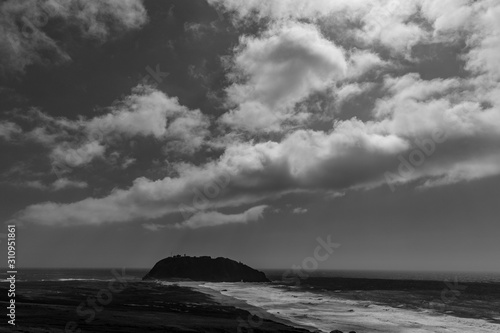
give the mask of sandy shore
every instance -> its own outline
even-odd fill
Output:
[[[247,311],[253,315],[286,325],[304,329],[312,331],[316,331],[316,327],[311,326],[293,322],[279,317],[272,314],[259,307],[254,306],[242,300],[229,296],[222,294],[221,292],[204,286],[205,282],[198,282],[195,281],[191,282],[176,282],[178,285],[194,289],[205,294],[209,295],[213,300],[217,302],[228,306],[232,306]]]
[[[384,305],[361,299],[356,300],[339,297],[340,293],[318,292],[313,292],[270,285],[260,285],[248,283],[209,283],[207,286],[228,296],[236,298],[263,309],[279,317],[296,323],[315,327],[322,332],[329,332],[336,329],[346,332],[353,331],[360,333],[456,333],[469,332],[500,333],[500,324],[479,318],[463,318],[440,313],[427,309],[407,308],[404,303],[389,305]],[[355,294],[360,295],[364,294],[360,291]]]

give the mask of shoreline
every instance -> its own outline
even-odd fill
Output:
[[[212,293],[206,288],[190,284],[191,286],[168,285],[138,281],[123,281],[123,289],[109,289],[109,281],[100,281],[74,280],[70,281],[27,281],[19,282],[19,293],[16,292],[16,327],[0,327],[0,332],[12,332],[35,333],[45,332],[56,333],[102,332],[125,333],[159,332],[180,333],[196,332],[205,333],[211,332],[230,333],[237,332],[244,318],[252,318],[252,308],[241,302]],[[262,333],[311,333],[310,330],[299,328],[267,314],[260,320],[258,331]],[[6,293],[5,286],[0,286],[0,293]],[[112,295],[108,298],[102,298],[104,294]],[[0,306],[6,306],[6,302],[2,300]],[[260,315],[264,314],[261,309]]]
[[[16,297],[16,329],[5,331],[0,326],[0,332],[39,332],[64,333],[67,322],[75,322],[82,332],[118,332],[137,333],[145,331],[181,333],[194,332],[216,332],[226,333],[253,329],[262,333],[280,332],[293,333],[331,332],[336,329],[346,332],[353,331],[360,333],[379,332],[383,333],[422,332],[460,333],[465,331],[500,332],[500,325],[478,319],[457,318],[448,314],[432,313],[428,310],[408,308],[398,301],[390,305],[377,303],[367,299],[374,297],[373,291],[352,290],[340,292],[306,288],[298,289],[272,283],[216,283],[200,281],[173,280],[169,281],[124,281],[124,290],[113,295],[109,303],[100,305],[102,310],[93,311],[96,316],[90,319],[88,300],[94,298],[109,287],[109,280],[65,279],[60,281],[54,280],[19,281],[19,293]],[[404,300],[411,295],[407,293],[397,294],[392,289],[390,301]],[[76,311],[81,303],[86,303],[82,309]],[[465,305],[470,304],[470,299],[464,299]],[[0,292],[6,292],[5,287],[0,287]],[[6,306],[6,302],[0,301],[0,306]],[[469,285],[470,294],[475,290]]]
[[[500,332],[500,325],[478,318],[462,318],[446,314],[438,313],[428,310],[408,307],[402,302],[387,304],[382,304],[366,298],[363,291],[353,291],[350,298],[343,297],[339,294],[331,291],[308,290],[300,289],[290,290],[285,287],[266,284],[261,286],[238,283],[215,284],[211,284],[214,290],[225,293],[224,295],[246,301],[279,316],[283,316],[288,322],[292,321],[294,326],[303,324],[322,332],[329,332],[336,329],[346,332],[353,331],[360,333],[377,332],[390,333],[409,332],[458,333],[466,331]],[[407,296],[409,294],[402,294],[399,298]]]
[[[202,285],[208,282],[202,281],[194,281],[192,282],[173,282],[173,284],[178,284],[179,286],[183,286],[194,289],[203,293],[211,296],[213,300],[223,305],[229,305],[249,312],[254,315],[256,315],[265,319],[280,323],[300,329],[305,329],[314,332],[319,330],[317,327],[305,325],[282,318],[275,315],[262,308],[250,304],[243,300],[238,299],[234,297],[223,294],[219,291]]]

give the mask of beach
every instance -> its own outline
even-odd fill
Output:
[[[418,308],[409,308],[404,302],[397,305],[382,305],[372,301],[348,299],[345,293],[313,292],[304,291],[299,289],[292,290],[271,285],[265,286],[252,284],[230,283],[204,283],[204,287],[219,291],[223,294],[245,301],[254,306],[264,309],[277,316],[297,324],[315,327],[323,332],[329,332],[335,328],[344,332],[355,331],[359,333],[377,332],[394,333],[429,333],[433,332],[446,333],[479,332],[491,333],[500,331],[500,325],[483,319],[465,318],[440,313],[434,309]],[[362,291],[357,292],[361,298]]]
[[[263,283],[223,282],[211,282],[182,280],[158,281],[141,281],[147,270],[116,270],[104,269],[96,270],[24,270],[23,278],[16,282],[16,326],[1,325],[0,332],[159,332],[280,332],[285,333],[330,332],[334,330],[361,333],[375,332],[394,333],[427,333],[500,332],[500,289],[497,278],[491,280],[461,277],[460,283],[456,285],[461,291],[457,298],[452,300],[440,298],[447,283],[442,281],[369,278],[310,277],[301,281],[300,285],[285,284],[270,273],[273,282]],[[7,284],[1,284],[0,293],[7,293]],[[0,306],[7,306],[7,302],[1,300]]]
[[[101,290],[109,290],[109,281],[70,280],[63,281],[18,282],[19,293],[16,298],[16,326],[6,325],[0,326],[0,332],[49,332],[53,333],[72,332],[172,332],[176,333],[193,332],[237,332],[240,324],[251,318],[259,322],[259,332],[307,333],[307,331],[267,319],[258,320],[252,317],[248,311],[230,305],[217,302],[210,295],[191,288],[178,286],[136,281],[128,282],[125,288],[119,292],[113,294],[108,304],[102,305],[92,301],[99,297]],[[0,304],[3,308],[8,304],[1,300]],[[5,293],[6,289],[2,286],[0,293]],[[120,290],[117,285],[115,290]]]

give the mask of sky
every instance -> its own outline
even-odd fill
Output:
[[[493,0],[273,0],[143,0],[5,0],[0,5],[0,222],[4,222],[1,251],[6,257],[5,234],[10,223],[17,226],[17,261],[21,267],[150,267],[157,261],[172,254],[223,256],[260,268],[288,268],[305,263],[325,240],[338,245],[327,259],[318,263],[318,269],[499,271],[500,204],[500,3]]]

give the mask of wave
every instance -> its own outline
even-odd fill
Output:
[[[86,278],[59,278],[61,279],[56,279],[56,281],[102,281],[104,282],[109,281],[113,281],[113,279],[104,279]]]
[[[335,329],[343,331],[399,333],[449,333],[480,332],[489,333],[500,332],[500,325],[490,323],[481,319],[458,318],[450,315],[440,314],[428,309],[407,309],[395,307],[380,305],[370,301],[360,301],[343,299],[330,292],[310,292],[284,288],[279,286],[245,283],[205,283],[200,286],[219,291],[221,294],[245,301],[283,319],[302,325],[314,326],[323,332],[329,332]]]

